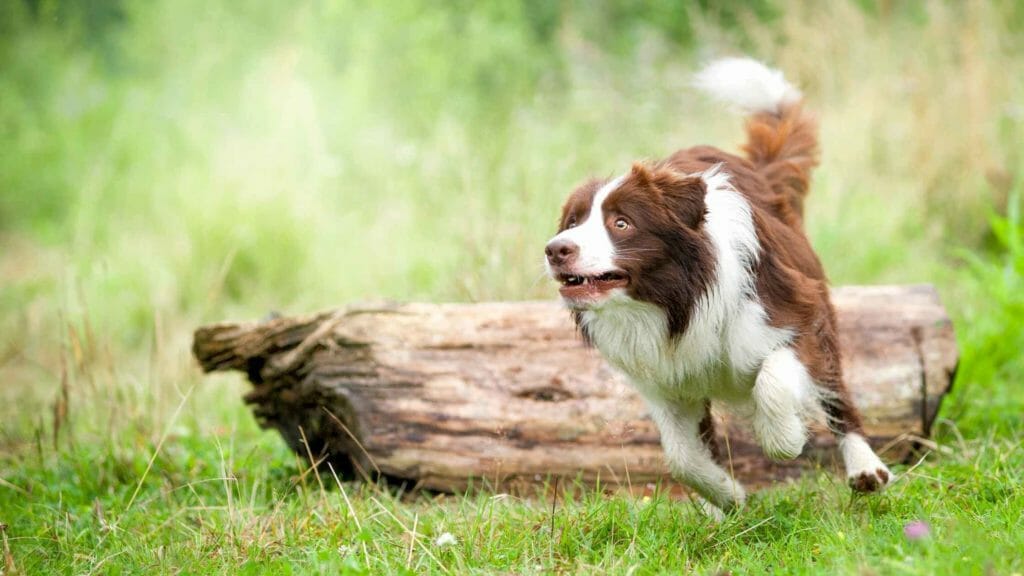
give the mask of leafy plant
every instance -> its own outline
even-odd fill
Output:
[[[962,361],[955,387],[954,403],[947,415],[955,420],[961,429],[970,432],[982,432],[990,428],[1022,430],[1021,415],[1024,411],[1024,223],[1021,218],[1021,204],[1024,179],[1019,179],[1010,195],[1006,216],[991,214],[990,223],[995,249],[990,253],[977,253],[966,250],[958,252],[970,270],[965,279],[970,297],[959,303],[962,307],[957,324]]]

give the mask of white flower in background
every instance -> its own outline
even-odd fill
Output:
[[[439,548],[457,544],[457,540],[455,536],[449,532],[444,532],[437,537],[434,541],[434,545]]]

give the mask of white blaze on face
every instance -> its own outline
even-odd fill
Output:
[[[559,233],[554,239],[566,239],[576,244],[579,248],[579,254],[573,269],[575,273],[582,276],[598,275],[618,269],[614,264],[615,250],[614,244],[604,224],[604,217],[602,206],[607,197],[619,187],[627,176],[623,175],[602,186],[594,196],[590,212],[586,219],[575,226]]]

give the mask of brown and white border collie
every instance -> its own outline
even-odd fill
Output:
[[[560,293],[585,338],[629,378],[648,403],[673,474],[704,497],[707,511],[716,516],[743,503],[744,490],[716,460],[710,405],[719,401],[749,416],[756,439],[770,458],[793,459],[801,453],[807,437],[806,419],[823,418],[837,436],[851,488],[865,492],[881,490],[893,477],[863,437],[860,417],[843,383],[835,317],[824,272],[804,233],[802,205],[817,158],[816,123],[802,108],[802,95],[778,73],[751,59],[717,60],[695,77],[698,88],[748,114],[744,158],[705,145],[682,150],[659,162],[635,163],[624,174],[609,180],[592,179],[575,190],[564,205],[558,233],[546,246],[548,273],[561,284]]]

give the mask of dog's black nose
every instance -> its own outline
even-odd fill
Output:
[[[576,258],[579,252],[579,247],[573,242],[569,240],[556,238],[547,244],[545,251],[546,256],[549,263],[554,266],[562,265],[570,263]]]

